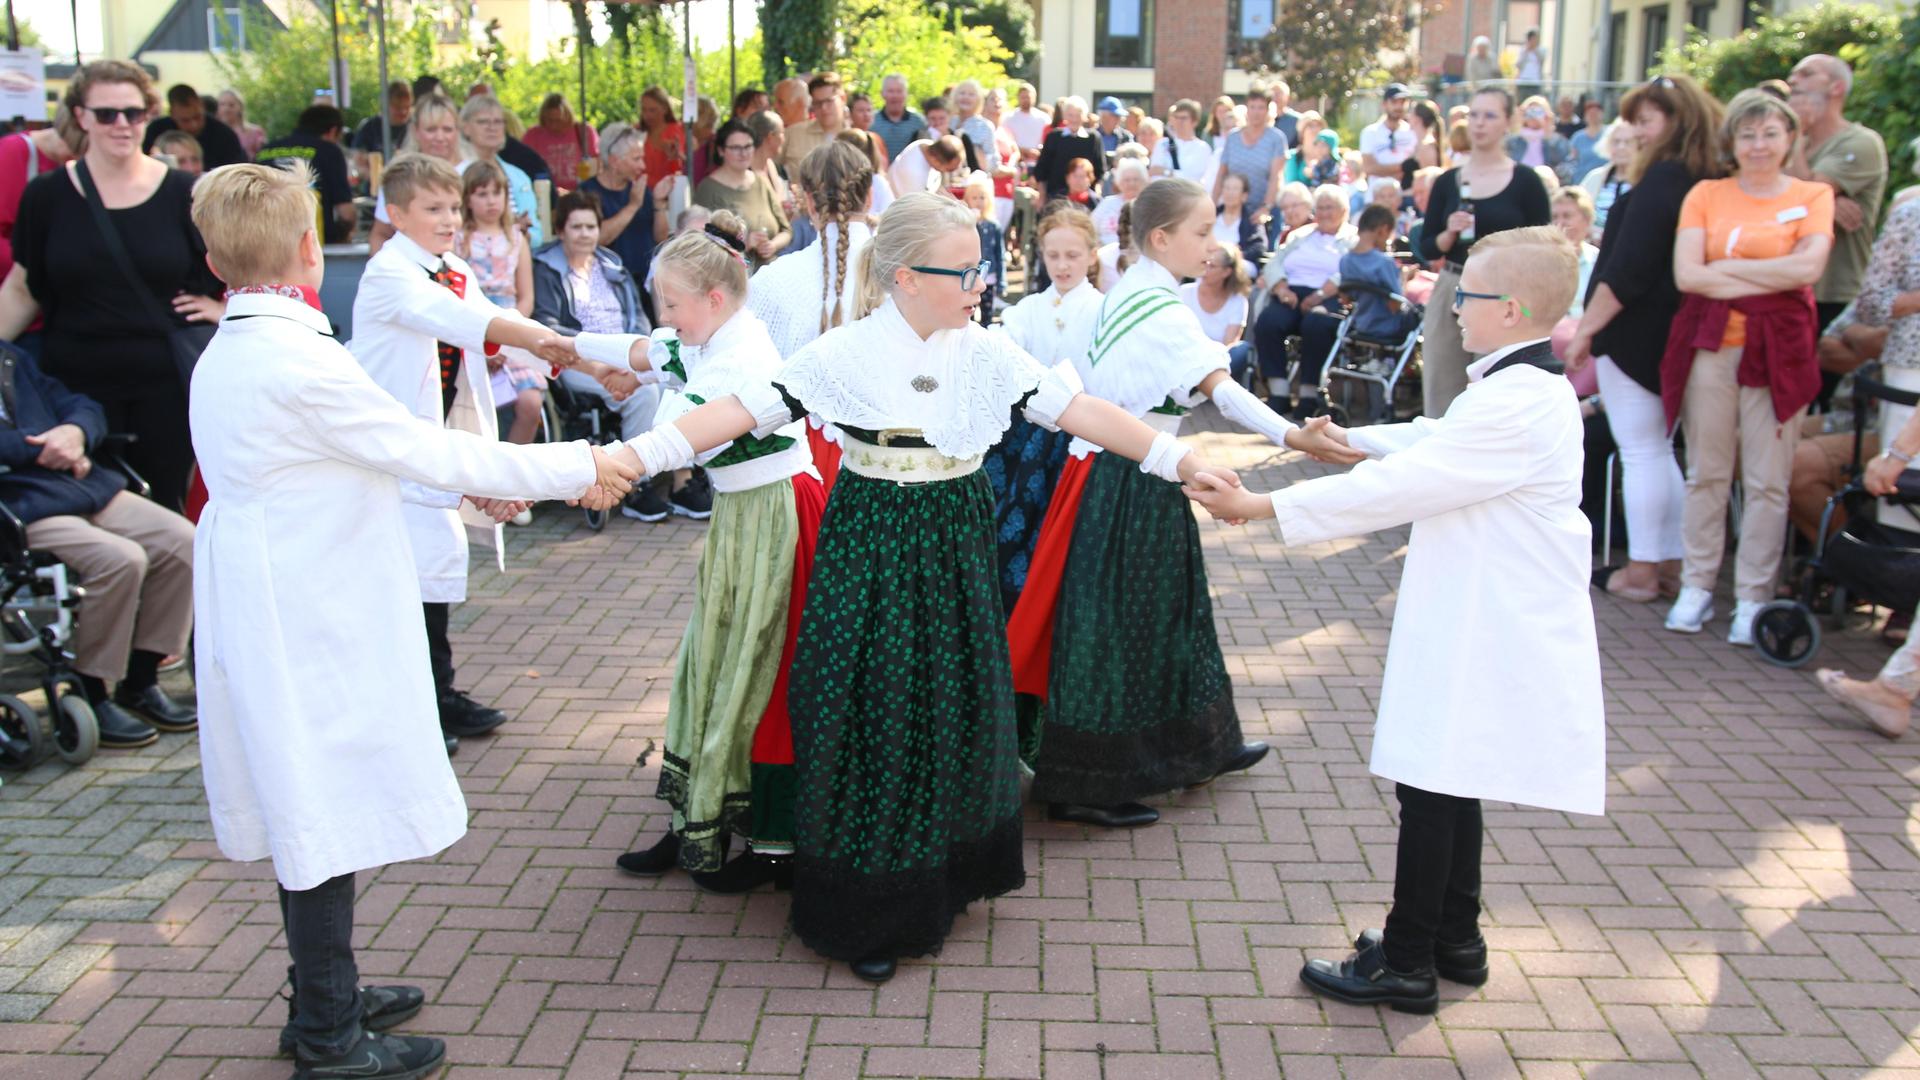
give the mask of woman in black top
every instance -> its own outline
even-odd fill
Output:
[[[1603,587],[1624,599],[1646,602],[1677,593],[1683,548],[1681,525],[1686,486],[1674,456],[1661,398],[1660,363],[1681,298],[1673,276],[1673,247],[1682,202],[1696,181],[1721,175],[1715,134],[1721,126],[1721,106],[1687,76],[1663,77],[1629,92],[1622,100],[1620,118],[1633,128],[1641,146],[1628,174],[1633,183],[1611,209],[1590,280],[1585,311],[1566,354],[1568,368],[1576,371],[1593,362],[1607,420],[1619,449],[1630,562],[1622,570],[1603,572]]]
[[[1547,225],[1551,220],[1550,198],[1542,181],[1531,169],[1516,166],[1504,147],[1512,119],[1512,98],[1502,89],[1483,89],[1472,96],[1468,121],[1470,149],[1462,164],[1442,174],[1433,184],[1419,244],[1421,258],[1428,262],[1445,262],[1426,310],[1422,354],[1422,381],[1425,416],[1439,418],[1467,385],[1466,369],[1472,359],[1464,346],[1452,303],[1461,270],[1476,238],[1514,228]],[[1471,196],[1471,210],[1464,209],[1461,188],[1464,179]]]
[[[186,374],[176,363],[167,334],[192,322],[216,322],[223,311],[222,287],[206,265],[206,248],[190,218],[192,178],[140,152],[146,120],[158,103],[145,71],[120,61],[100,61],[87,65],[67,90],[68,106],[89,138],[82,161],[38,177],[25,188],[14,233],[16,263],[0,288],[0,337],[15,338],[39,312],[45,315],[44,372],[103,406],[109,431],[135,434],[127,459],[151,484],[154,501],[172,510],[182,507],[193,459],[188,423]],[[77,167],[85,167],[142,282],[165,313],[146,301],[120,269],[79,188]]]
[[[1074,95],[1062,100],[1061,111],[1064,127],[1047,133],[1032,174],[1044,187],[1045,203],[1066,196],[1069,167],[1075,159],[1085,158],[1092,166],[1094,171],[1093,190],[1098,190],[1100,178],[1106,170],[1106,157],[1098,133],[1085,127],[1086,102]]]

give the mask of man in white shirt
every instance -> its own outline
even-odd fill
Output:
[[[1364,172],[1370,177],[1381,176],[1397,177],[1401,174],[1403,161],[1415,151],[1416,138],[1406,118],[1411,96],[1407,86],[1394,82],[1386,88],[1382,96],[1383,115],[1380,119],[1361,130],[1359,145]]]
[[[1049,112],[1036,106],[1037,91],[1030,83],[1020,82],[1015,84],[1016,108],[1002,119],[1002,123],[1014,136],[1021,151],[1022,159],[1029,164],[1037,160],[1051,117]]]
[[[959,168],[963,160],[963,152],[958,136],[947,135],[934,139],[920,139],[905,147],[889,168],[888,173],[896,197],[910,193],[939,189],[942,174]]]
[[[1545,51],[1540,46],[1539,30],[1528,30],[1524,45],[1517,55],[1515,72],[1517,96],[1523,99],[1539,92],[1543,78]]]
[[[1168,117],[1169,133],[1154,146],[1149,163],[1149,171],[1153,177],[1174,176],[1195,181],[1204,185],[1211,183],[1215,167],[1215,160],[1211,144],[1196,134],[1202,112],[1200,104],[1192,99],[1181,99],[1175,103]]]

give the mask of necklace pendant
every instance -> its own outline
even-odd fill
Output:
[[[916,391],[922,393],[932,393],[938,388],[939,384],[937,380],[931,376],[925,375],[919,375],[912,379],[910,385]]]

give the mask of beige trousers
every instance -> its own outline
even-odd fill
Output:
[[[1421,373],[1424,415],[1437,420],[1468,385],[1467,368],[1475,358],[1464,346],[1457,317],[1452,310],[1453,296],[1459,285],[1459,276],[1450,270],[1441,270],[1426,307],[1421,348]]]
[[[1686,386],[1681,418],[1686,443],[1687,471],[1683,526],[1684,556],[1682,582],[1684,586],[1713,590],[1724,551],[1730,489],[1737,461],[1743,496],[1743,510],[1736,550],[1735,599],[1763,603],[1773,598],[1773,586],[1786,539],[1789,482],[1800,433],[1800,415],[1779,424],[1769,389],[1738,386],[1736,376],[1742,350],[1735,347],[1697,353]]]
[[[78,609],[73,644],[76,671],[112,684],[124,677],[132,648],[168,656],[184,653],[191,629],[193,612],[192,573],[194,527],[187,519],[143,498],[122,491],[92,518],[57,515],[27,525],[28,544],[35,550],[52,552],[78,576],[87,594]]]

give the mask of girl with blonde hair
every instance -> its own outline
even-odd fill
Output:
[[[817,952],[850,962],[855,975],[874,983],[891,978],[898,958],[939,952],[954,918],[975,900],[997,896],[1023,885],[1021,798],[1008,647],[993,574],[992,491],[980,468],[983,455],[1003,438],[1014,408],[1143,461],[1164,482],[1195,476],[1206,465],[1173,438],[1078,390],[1072,366],[1047,368],[1007,339],[972,322],[983,284],[975,216],[942,194],[913,193],[894,202],[853,264],[855,322],[829,331],[790,359],[770,382],[743,386],[629,443],[617,456],[652,473],[677,468],[704,452],[750,433],[763,436],[812,411],[842,429],[846,454],[820,534],[809,600],[802,615],[788,693],[797,770],[793,922],[798,937]]]

